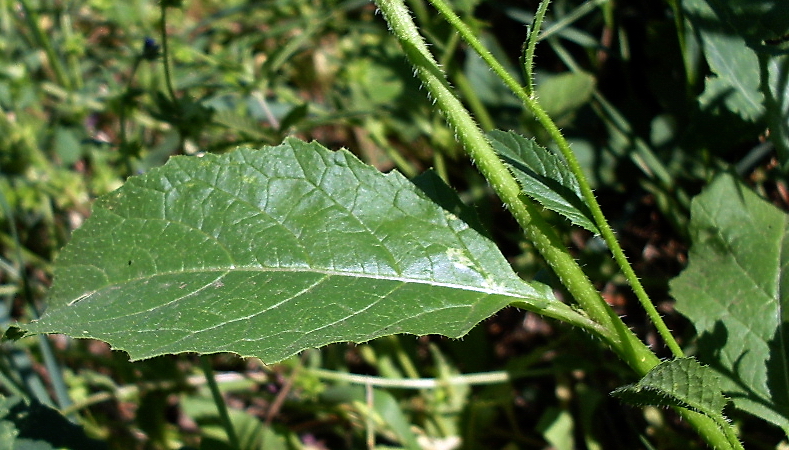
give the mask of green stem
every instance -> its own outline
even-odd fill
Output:
[[[160,28],[162,47],[162,54],[166,85],[168,93],[175,105],[178,101],[173,87],[170,66],[169,46],[166,28],[167,20],[167,8],[164,1],[160,1],[161,15]]]
[[[522,62],[525,78],[525,88],[526,92],[529,96],[533,96],[535,86],[533,72],[534,65],[533,63],[535,50],[543,20],[547,11],[550,0],[546,0],[541,2],[535,15],[533,25],[530,29],[528,38],[524,52]]]
[[[672,11],[677,32],[677,41],[682,56],[686,81],[685,85],[688,98],[694,98],[693,91],[696,84],[696,71],[694,70],[692,56],[689,51],[687,40],[684,12],[680,0],[667,0]]]
[[[474,162],[536,246],[589,317],[602,326],[603,333],[596,329],[591,331],[599,334],[643,374],[657,363],[657,358],[637,339],[604,301],[550,226],[541,216],[535,205],[527,198],[521,195],[520,187],[508,170],[495,153],[486,137],[450,88],[446,79],[428,50],[408,12],[401,0],[382,0],[377,3],[398,38],[407,56],[423,83]]]
[[[419,77],[457,135],[458,139],[475,162],[479,169],[524,230],[527,235],[589,317],[604,327],[606,331],[597,333],[608,344],[640,375],[644,375],[659,362],[658,358],[634,335],[605,302],[548,224],[539,214],[535,206],[520,193],[520,187],[495,153],[487,139],[450,88],[444,75],[427,47],[402,0],[377,0],[377,4]],[[717,448],[732,448],[725,435],[712,419],[680,409],[681,413],[710,444]]]
[[[160,0],[161,15],[160,28],[162,47],[162,55],[165,78],[166,86],[168,94],[174,106],[179,107],[179,101],[175,93],[172,80],[172,73],[170,65],[169,41],[166,28],[167,20],[167,7],[164,0]],[[178,143],[177,148],[179,153],[183,152],[185,141],[185,137],[183,131],[177,123],[171,123],[179,129],[178,138]]]
[[[397,361],[407,377],[413,379],[417,379],[420,377],[418,369],[406,351],[402,347],[400,340],[400,336],[396,335],[392,335],[387,338],[391,343],[395,350],[395,357]]]
[[[309,369],[308,373],[322,379],[343,382],[382,387],[390,389],[436,389],[448,385],[482,385],[508,383],[513,378],[505,371],[458,375],[447,378],[418,378],[396,379],[365,375],[360,375],[323,369]],[[527,373],[536,376],[551,373],[551,368]]]
[[[539,35],[538,40],[544,40],[559,32],[585,15],[591,12],[596,8],[610,2],[612,0],[589,0],[575,8],[570,12],[559,20],[554,22]]]
[[[125,169],[125,176],[129,176],[133,175],[132,160],[132,156],[127,131],[127,110],[132,107],[132,92],[133,80],[142,60],[141,56],[136,56],[126,86],[125,92],[122,99],[118,115],[119,125],[119,135],[122,163]]]
[[[220,419],[227,435],[230,446],[236,450],[241,450],[239,441],[228,412],[226,404],[216,381],[215,375],[208,355],[200,355],[200,359],[201,367],[205,375],[206,380],[212,395],[213,400],[217,407]]]
[[[446,20],[459,32],[461,36],[480,56],[502,80],[522,101],[547,131],[561,152],[571,171],[577,178],[582,195],[591,212],[600,233],[609,248],[636,296],[660,335],[675,357],[683,357],[684,354],[644,289],[640,281],[628,261],[605,217],[584,174],[580,164],[562,133],[534,96],[529,94],[484,47],[473,32],[452,10],[443,0],[429,0]]]

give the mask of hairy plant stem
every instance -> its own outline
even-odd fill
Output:
[[[172,79],[172,73],[170,61],[169,41],[167,31],[167,10],[168,6],[164,0],[160,0],[160,11],[161,17],[160,24],[160,28],[162,47],[162,58],[167,91],[173,106],[178,106],[180,102],[174,90]],[[183,151],[185,140],[183,132],[179,128],[178,139],[178,143],[177,147],[179,151]]]
[[[535,116],[551,137],[561,152],[569,168],[578,180],[581,192],[586,203],[589,207],[599,231],[624,275],[645,311],[668,347],[676,357],[683,357],[684,353],[665,324],[628,261],[613,231],[610,227],[599,205],[578,161],[564,136],[533,95],[529,94],[528,90],[521,86],[491,54],[487,51],[471,29],[461,20],[443,0],[428,0],[502,80],[519,98]],[[523,65],[530,66],[533,62],[527,59]],[[539,29],[532,29],[531,34],[538,33]],[[549,0],[543,2],[549,4]]]
[[[123,96],[123,100],[120,105],[118,116],[119,126],[119,137],[121,152],[120,152],[122,164],[125,170],[125,177],[133,175],[132,158],[130,150],[130,143],[128,139],[127,126],[127,110],[131,108],[131,104],[133,81],[142,59],[140,56],[136,56],[126,84],[126,88]]]
[[[529,28],[528,38],[525,44],[521,62],[526,83],[524,88],[528,96],[533,96],[535,86],[533,73],[534,63],[533,65],[534,54],[538,40],[540,29],[549,5],[549,1],[543,1],[539,6],[534,18],[533,26]]]
[[[605,330],[586,328],[601,338],[640,375],[644,375],[659,362],[658,358],[633,334],[602,298],[558,237],[539,213],[535,205],[520,192],[520,186],[497,156],[485,136],[450,87],[444,75],[426,45],[402,0],[377,0],[376,2],[418,76],[456,134],[458,139],[482,173],[568,290],[590,318],[600,324]],[[735,448],[718,425],[710,418],[681,408],[681,413],[713,447],[722,449]],[[525,97],[538,118],[562,144],[574,163],[574,170],[580,173],[580,168],[562,135],[547,115],[530,96]],[[585,183],[587,192],[583,194],[592,198],[592,205],[596,207],[595,219],[602,222],[609,238],[619,247],[596,202],[589,186]],[[451,22],[466,40],[481,45],[455,14],[449,11],[457,24]],[[525,303],[516,305],[543,314],[539,309]],[[483,59],[492,60],[497,67],[502,67],[486,51]],[[629,268],[623,253],[617,261]],[[525,92],[510,76],[518,92]],[[431,0],[434,5],[438,3],[448,10],[442,2]],[[466,30],[472,38],[466,37],[461,29]]]
[[[409,60],[416,70],[419,77],[457,135],[459,140],[480,170],[533,242],[589,317],[602,326],[602,329],[590,329],[608,342],[640,373],[645,373],[658,362],[656,357],[637,339],[604,301],[556,234],[541,216],[536,206],[525,196],[521,194],[521,188],[495,153],[486,137],[453,92],[416,28],[402,0],[381,0],[378,4],[401,43]],[[520,302],[517,306],[528,307]]]

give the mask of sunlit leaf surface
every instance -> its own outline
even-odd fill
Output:
[[[42,319],[23,327],[32,333],[62,333],[77,337],[101,339],[139,359],[168,353],[228,351],[273,362],[305,349],[340,341],[364,341],[390,333],[439,334],[458,338],[481,321],[513,301],[525,301],[537,307],[556,302],[547,286],[521,282],[493,243],[450,212],[429,200],[416,186],[397,173],[382,174],[344,151],[332,152],[319,145],[291,139],[277,147],[238,150],[222,156],[176,157],[163,167],[129,180],[122,188],[96,201],[90,218],[59,256],[49,307]]]
[[[767,419],[789,431],[789,324],[789,288],[789,240],[787,236],[787,215],[762,199],[728,175],[722,175],[692,202],[690,227],[693,245],[690,251],[688,268],[670,284],[677,310],[692,320],[698,334],[698,358],[716,369],[722,376],[724,392],[737,407]]]

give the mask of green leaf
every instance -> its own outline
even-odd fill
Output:
[[[513,132],[494,130],[488,134],[494,148],[504,162],[510,167],[525,193],[545,207],[562,215],[575,224],[595,233],[599,234],[591,213],[582,196],[577,180],[561,158],[538,144],[532,139],[528,139]]]
[[[762,73],[766,71],[769,82],[765,105],[767,112],[767,120],[769,128],[771,141],[775,144],[781,165],[784,170],[789,169],[789,54],[769,57],[766,63],[762,61],[763,66]]]
[[[235,409],[229,409],[228,413],[239,440],[240,449],[245,450],[261,449],[272,450],[285,450],[289,448],[286,442],[286,432],[281,432],[269,426],[253,415],[247,412]],[[212,400],[199,397],[184,397],[180,400],[179,405],[187,416],[197,423],[201,437],[201,449],[210,448],[223,448],[232,449],[227,439],[227,435],[219,417],[216,404]]]
[[[549,407],[542,416],[537,424],[536,429],[553,448],[557,450],[571,450],[576,448],[575,444],[574,429],[575,428],[572,414],[566,409],[562,409],[555,407]]]
[[[755,122],[764,115],[764,97],[760,89],[759,59],[756,53],[747,44],[745,38],[739,35],[724,21],[719,18],[716,13],[705,0],[687,0],[682,3],[687,15],[700,35],[706,60],[715,76],[707,78],[704,93],[698,98],[704,108],[717,108],[721,106],[741,116],[746,121]]]
[[[730,397],[736,407],[768,420],[789,432],[789,329],[786,324],[789,319],[789,269],[789,240],[787,236],[787,215],[763,200],[729,175],[721,175],[692,202],[690,230],[693,243],[689,253],[689,264],[686,270],[671,283],[671,293],[677,300],[676,309],[694,323],[698,336],[698,358],[722,374],[724,393]]]
[[[15,424],[6,420],[7,417],[13,404],[21,401],[17,398],[7,398],[0,396],[0,450],[13,450],[15,440],[19,433]]]
[[[512,92],[472,48],[467,48],[466,53],[464,71],[479,100],[490,107],[500,109],[512,109],[518,111],[523,110],[523,105]],[[506,52],[494,37],[487,33],[480,33],[479,39],[497,60],[502,62],[506,70],[517,79],[521,79],[520,72],[517,67],[509,63],[510,59],[506,56]]]
[[[558,74],[552,74],[544,73],[538,74],[535,93],[546,113],[559,123],[565,116],[577,110],[591,99],[595,88],[596,80],[591,74],[584,72],[565,72]]]
[[[57,411],[45,405],[35,402],[29,404],[17,397],[4,397],[0,394],[0,450],[11,449],[34,449],[38,450],[61,449],[95,449],[99,450],[107,448],[105,443],[87,437],[83,429],[71,422]]]
[[[133,360],[177,352],[232,352],[274,363],[305,349],[342,341],[360,342],[393,333],[440,334],[456,338],[511,302],[524,302],[536,310],[548,308],[578,315],[554,298],[548,286],[520,281],[493,243],[451,213],[432,202],[399,173],[382,174],[345,151],[331,152],[318,144],[289,139],[281,145],[258,150],[242,149],[220,156],[174,157],[164,166],[129,180],[122,188],[97,200],[90,217],[58,257],[49,308],[40,320],[19,327],[33,333],[61,333],[80,338],[97,338],[128,352]]]
[[[81,158],[83,153],[81,145],[76,136],[76,131],[70,127],[58,126],[54,131],[53,147],[56,155],[60,158],[60,162],[65,166],[72,165]]]
[[[283,134],[287,133],[292,127],[297,127],[307,116],[309,112],[309,103],[303,103],[303,104],[296,106],[289,110],[289,111],[282,120],[279,126],[279,132]]]
[[[265,128],[261,127],[260,123],[249,116],[240,115],[229,109],[219,110],[213,115],[213,122],[256,139],[269,139],[272,133],[267,133]]]
[[[692,358],[681,358],[662,362],[649,371],[638,383],[624,386],[614,390],[611,394],[625,402],[639,406],[651,405],[655,406],[687,408],[714,418],[722,418],[723,409],[727,402],[721,391],[721,383],[716,372],[707,366],[703,366]]]
[[[320,397],[322,402],[329,403],[352,403],[365,416],[372,416],[377,431],[381,433],[388,433],[406,449],[411,450],[417,450],[421,448],[412,430],[409,421],[394,396],[385,390],[377,389],[372,389],[371,396],[367,392],[364,386],[334,386],[323,392]],[[372,403],[368,403],[371,399]]]
[[[711,111],[721,113],[727,110],[735,113],[748,122],[760,124],[766,120],[766,125],[770,127],[770,136],[777,148],[781,164],[785,167],[789,166],[789,62],[786,47],[779,44],[789,34],[789,9],[782,0],[687,0],[682,3],[686,13],[701,38],[707,63],[715,76],[707,78],[704,92],[699,98],[700,104]]]
[[[425,195],[432,201],[444,209],[455,215],[482,235],[489,237],[487,230],[485,230],[477,215],[475,210],[465,205],[460,199],[455,191],[443,181],[440,177],[434,170],[429,169],[410,180]]]
[[[789,11],[784,0],[704,0],[709,9],[715,13],[715,19],[723,24],[729,29],[748,40],[751,45],[757,45],[763,41],[777,39],[789,33]]]

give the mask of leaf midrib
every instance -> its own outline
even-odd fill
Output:
[[[154,274],[115,281],[88,292],[96,293],[104,289],[121,284],[152,279],[156,277],[173,275],[224,272],[224,274],[216,279],[212,283],[220,280],[226,275],[245,271],[250,272],[272,272],[297,273],[309,273],[320,274],[330,277],[335,276],[340,277],[359,278],[395,282],[418,284],[477,292],[489,295],[502,295],[519,299],[531,298],[530,296],[504,289],[498,289],[418,278],[410,278],[406,276],[389,276],[355,272],[349,272],[326,269],[287,267],[251,267],[247,266],[237,267],[233,265],[229,268],[200,268],[172,271],[159,271]],[[90,265],[81,265],[89,267],[97,267]],[[524,283],[525,288],[529,286]]]

